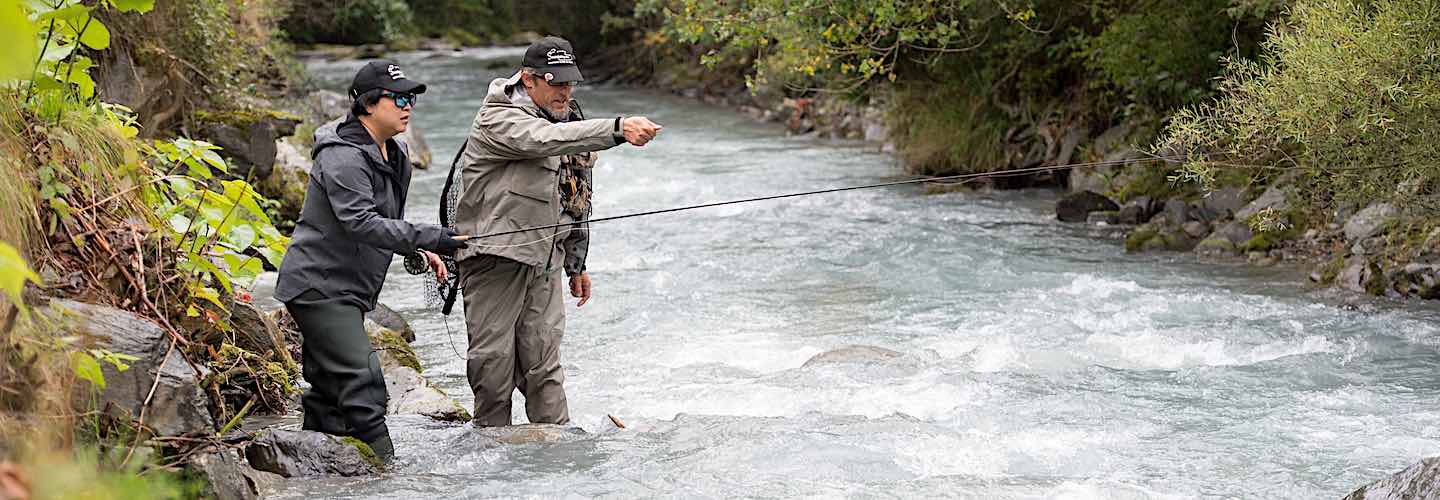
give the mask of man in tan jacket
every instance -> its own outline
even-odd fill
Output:
[[[569,121],[571,90],[582,79],[569,41],[549,36],[533,43],[526,52],[521,70],[511,77],[493,80],[475,120],[461,160],[463,189],[457,202],[457,230],[463,234],[480,235],[561,223],[562,207],[557,188],[561,156],[607,149],[626,142],[639,147],[652,140],[662,127],[641,116]],[[519,388],[526,398],[526,414],[530,422],[563,424],[569,421],[559,349],[564,329],[562,270],[565,257],[559,241],[564,239],[566,228],[531,231],[476,240],[457,253],[468,335],[467,376],[475,397],[475,424],[482,426],[510,425],[512,390]],[[590,290],[588,273],[571,277],[571,294],[588,301]]]

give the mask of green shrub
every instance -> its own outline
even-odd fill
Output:
[[[380,43],[400,39],[412,26],[412,15],[409,5],[403,0],[305,0],[294,3],[288,17],[280,24],[293,42],[306,43],[361,44]]]
[[[1225,169],[1245,169],[1253,175],[1273,175],[1275,170],[1296,170],[1300,197],[1311,206],[1328,207],[1341,203],[1367,203],[1374,200],[1390,200],[1407,209],[1433,211],[1437,204],[1436,184],[1440,176],[1440,64],[1440,4],[1435,0],[1303,0],[1294,5],[1287,23],[1273,26],[1264,44],[1264,54],[1258,61],[1236,60],[1230,63],[1217,101],[1180,112],[1166,130],[1160,149],[1187,153],[1191,161],[1183,172],[1187,178],[1209,185]]]

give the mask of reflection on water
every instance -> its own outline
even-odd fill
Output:
[[[912,188],[886,188],[717,208],[597,224],[590,262],[596,298],[571,314],[564,351],[572,416],[586,435],[510,445],[470,427],[399,415],[390,421],[401,463],[382,478],[290,480],[279,497],[435,498],[515,496],[867,496],[1005,498],[1339,498],[1355,487],[1440,450],[1435,309],[1430,305],[1369,302],[1353,308],[1328,292],[1309,291],[1296,271],[1196,264],[1189,256],[1126,256],[1112,233],[1054,222],[1048,192],[961,193],[927,196]],[[860,144],[785,137],[782,130],[722,110],[643,91],[582,87],[575,92],[593,117],[647,114],[666,128],[646,149],[623,147],[604,153],[595,175],[597,217],[682,205],[882,181],[900,175],[891,158]],[[413,54],[400,57],[409,75],[430,85],[415,116],[439,158],[448,159],[458,147],[489,80],[501,73],[472,58]],[[425,308],[419,280],[404,274],[397,259],[382,300],[411,319],[427,375],[466,405],[472,404],[463,375],[464,321]],[[416,174],[408,214],[413,221],[433,221],[444,169]],[[884,363],[803,363],[816,354],[854,343],[903,353]],[[326,86],[343,87],[359,62],[311,65]],[[630,428],[614,431],[605,415],[618,415]]]

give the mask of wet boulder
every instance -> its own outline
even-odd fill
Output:
[[[1066,222],[1087,222],[1089,213],[1100,211],[1118,211],[1120,208],[1118,204],[1103,195],[1090,191],[1081,191],[1074,193],[1068,194],[1061,198],[1057,204],[1056,209],[1057,219]]]
[[[1423,460],[1391,476],[1363,486],[1346,496],[1344,500],[1422,500],[1440,499],[1440,457],[1431,457]]]
[[[254,469],[233,451],[228,449],[219,452],[200,455],[191,461],[190,470],[195,474],[204,478],[201,497],[222,500],[251,500],[267,497],[284,479],[277,474]]]
[[[415,332],[406,319],[394,310],[383,304],[377,302],[374,310],[365,313],[366,321],[372,321],[381,327],[395,331],[407,342],[414,342],[415,338]]]
[[[383,465],[368,446],[354,438],[338,437],[312,431],[271,429],[264,432],[246,448],[245,453],[250,466],[258,470],[274,473],[286,477],[295,477],[324,475],[359,476],[376,474],[383,469]]]
[[[503,444],[519,444],[569,442],[586,438],[590,435],[581,428],[552,424],[533,424],[529,424],[495,427],[481,427],[476,430],[477,434]]]
[[[873,363],[886,362],[904,356],[899,352],[875,346],[859,345],[850,345],[820,353],[812,357],[804,363],[801,367],[832,363]]]
[[[387,392],[389,398],[387,409],[388,414],[420,414],[437,420],[463,422],[471,419],[470,412],[423,376],[418,356],[397,332],[380,326],[372,321],[366,321],[367,329],[372,343],[379,352],[380,365],[384,374]]]
[[[127,311],[110,307],[67,300],[55,300],[50,307],[63,309],[60,313],[69,331],[87,338],[97,347],[136,357],[127,370],[119,371],[111,363],[100,363],[105,385],[98,399],[132,419],[139,419],[144,408],[144,425],[163,437],[214,433],[215,425],[208,409],[209,399],[202,388],[201,381],[208,373],[203,366],[193,366],[186,361],[178,347],[170,348],[171,337],[157,324]]]
[[[388,397],[387,413],[392,415],[405,414],[418,414],[442,421],[465,422],[471,419],[469,412],[456,401],[411,367],[399,365],[391,356],[382,356],[381,368],[384,373]]]

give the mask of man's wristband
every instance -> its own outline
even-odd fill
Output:
[[[614,128],[612,132],[612,136],[617,146],[626,142],[622,128],[623,115],[615,118]]]

